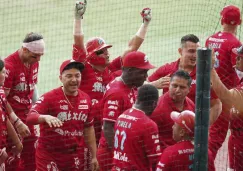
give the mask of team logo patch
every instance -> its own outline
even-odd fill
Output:
[[[105,40],[100,39],[98,39],[98,44],[100,45],[106,42],[103,41]]]
[[[88,109],[88,105],[80,105],[79,104],[78,109]]]
[[[144,62],[148,63],[147,62],[149,61],[148,56],[145,56],[144,58]]]

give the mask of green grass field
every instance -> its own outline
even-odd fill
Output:
[[[143,7],[148,7],[152,8],[153,16],[146,39],[140,50],[148,54],[151,60],[156,66],[160,66],[167,62],[177,59],[178,55],[177,51],[180,39],[183,35],[191,33],[196,34],[201,40],[203,46],[206,38],[217,30],[221,30],[219,22],[220,18],[219,14],[221,9],[226,5],[233,4],[242,8],[243,1],[241,0],[162,0],[124,0],[120,1],[116,0],[88,0],[88,6],[84,18],[83,26],[86,40],[91,37],[96,36],[100,36],[104,38],[106,42],[113,45],[110,51],[112,59],[119,56],[126,47],[129,39],[134,35],[141,24],[141,18],[139,13]],[[72,34],[73,30],[73,11],[75,0],[21,0],[15,1],[1,0],[0,13],[1,28],[0,49],[0,56],[6,56],[17,50],[20,46],[25,34],[32,31],[43,34],[46,44],[46,54],[42,57],[40,65],[38,89],[41,95],[45,92],[60,85],[58,77],[59,67],[62,61],[71,57],[73,38]],[[243,32],[240,27],[237,37],[243,39]]]

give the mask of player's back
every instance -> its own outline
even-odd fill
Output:
[[[119,116],[115,125],[115,135],[113,165],[114,163],[113,171],[118,170],[131,171],[129,170],[149,171],[151,166],[151,160],[155,160],[158,161],[158,156],[160,156],[160,148],[159,144],[157,128],[156,124],[145,115],[142,111],[133,108],[126,110],[123,114]],[[150,140],[147,139],[152,139]]]
[[[242,44],[241,43],[233,34],[226,32],[218,32],[207,39],[206,43],[206,47],[214,49],[215,53],[215,63],[214,67],[216,70],[221,80],[225,85],[228,88],[232,88],[236,85],[237,81],[237,76],[235,72],[234,68],[233,68],[236,62],[236,56],[232,53],[232,49],[238,47]]]
[[[194,150],[194,146],[192,142],[190,141],[182,141],[172,146],[167,147],[162,153],[160,161],[157,166],[157,171],[161,171],[159,169],[167,171],[191,171],[193,168]]]

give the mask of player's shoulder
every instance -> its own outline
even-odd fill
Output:
[[[185,97],[187,98],[185,99],[188,106],[191,106],[189,107],[193,108],[195,107],[195,103],[188,97]]]
[[[167,75],[169,74],[173,74],[177,69],[178,71],[178,66],[180,59],[178,59],[175,61],[169,62],[161,66],[157,69],[157,71],[161,71],[162,72],[163,71],[167,73],[163,73]]]
[[[16,67],[17,62],[18,64],[19,56],[18,51],[17,51],[13,53],[8,56],[4,59],[5,67],[15,68],[13,67],[15,66]]]
[[[115,79],[108,83],[106,87],[106,91],[105,93],[106,95],[110,95],[112,94],[116,96],[120,96],[124,95],[122,93],[126,91],[128,90],[126,89],[128,89],[120,79],[120,77],[116,77]]]
[[[59,88],[55,88],[43,94],[42,96],[47,97],[45,98],[55,99],[59,96],[61,96],[59,95],[63,92],[62,91],[61,87],[57,87]]]

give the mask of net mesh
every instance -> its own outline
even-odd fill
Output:
[[[145,7],[150,7],[153,12],[153,17],[145,40],[140,50],[148,54],[150,61],[158,67],[163,65],[168,62],[175,61],[179,56],[177,50],[179,46],[181,36],[192,33],[199,37],[201,45],[204,45],[206,38],[221,29],[219,13],[224,6],[230,4],[236,5],[242,10],[243,3],[242,0],[220,0],[216,1],[208,0],[183,0],[179,1],[163,0],[153,0],[149,1],[145,0],[125,0],[121,1],[107,0],[89,0],[87,10],[84,17],[83,27],[86,40],[91,37],[98,36],[103,37],[107,43],[114,45],[110,50],[112,59],[122,54],[128,43],[128,40],[134,35],[141,24],[141,18],[139,12]],[[46,53],[41,59],[38,80],[38,86],[39,94],[42,94],[60,85],[59,78],[59,67],[62,61],[71,57],[72,53],[73,35],[73,10],[75,1],[45,0],[34,1],[32,0],[22,0],[14,1],[2,0],[0,9],[1,27],[1,38],[0,55],[5,57],[17,50],[21,45],[22,40],[27,33],[32,31],[37,32],[42,34],[46,43]],[[227,149],[227,138],[218,154],[215,162],[216,169],[220,171],[226,170],[228,166]],[[237,33],[238,38],[243,38],[243,32],[240,26]]]

